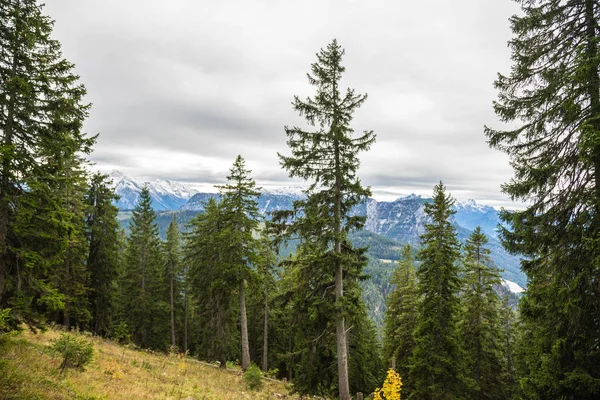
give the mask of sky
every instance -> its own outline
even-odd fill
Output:
[[[512,0],[430,0],[426,1],[340,0],[218,0],[47,0],[44,12],[55,21],[53,36],[61,42],[64,56],[76,65],[75,70],[88,90],[87,100],[93,104],[85,129],[89,134],[101,133],[90,159],[103,173],[116,169],[130,176],[143,179],[170,179],[204,186],[223,183],[236,156],[241,153],[258,184],[266,188],[303,185],[280,168],[277,152],[289,156],[284,126],[308,127],[291,106],[294,94],[304,98],[315,94],[306,77],[318,51],[336,38],[346,52],[343,62],[346,72],[341,85],[369,95],[367,101],[355,113],[352,127],[355,131],[374,130],[378,140],[368,152],[360,153],[361,167],[358,174],[363,184],[371,186],[375,199],[389,200],[412,193],[431,196],[433,186],[442,180],[452,195],[460,199],[473,198],[486,205],[516,207],[499,188],[512,177],[508,156],[487,146],[483,126],[501,127],[492,105],[498,94],[492,85],[498,73],[509,73],[511,62],[507,43],[511,36],[508,18],[520,10]]]

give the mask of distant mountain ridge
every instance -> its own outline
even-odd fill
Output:
[[[109,176],[112,181],[112,186],[119,198],[115,205],[121,210],[132,210],[138,201],[140,193],[144,186],[148,186],[152,202],[152,206],[156,211],[177,210],[186,204],[190,198],[194,196],[198,191],[180,182],[167,180],[162,180],[158,179],[150,182],[147,182],[129,177],[117,170],[113,170]]]
[[[431,200],[414,194],[390,202],[368,199],[353,210],[353,214],[367,217],[365,230],[403,244],[420,245],[420,237],[424,232],[428,218],[424,211],[424,204]],[[482,205],[470,199],[465,201],[456,201],[452,223],[457,230],[459,240],[463,243],[475,227],[480,226],[490,239],[488,245],[493,261],[504,270],[503,278],[524,287],[527,279],[520,269],[520,261],[518,257],[508,254],[498,239],[497,228],[500,221],[497,210],[490,206]],[[157,180],[148,184],[153,202],[153,207],[158,211],[176,210],[187,215],[187,219],[192,215],[203,211],[207,199],[220,197],[217,193],[201,193],[190,188],[179,182]],[[272,190],[264,190],[258,200],[259,211],[263,216],[275,210],[292,209],[294,201],[303,198],[302,190],[297,187]],[[144,184],[117,172],[113,177],[115,190],[121,197],[117,205],[122,210],[132,210]]]

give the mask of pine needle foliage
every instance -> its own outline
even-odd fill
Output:
[[[529,398],[591,399],[600,396],[600,349],[597,344],[600,327],[600,290],[598,284],[600,269],[600,37],[599,25],[600,5],[597,0],[537,0],[521,2],[522,13],[511,18],[513,38],[509,43],[512,54],[513,65],[508,75],[499,74],[495,85],[499,93],[494,106],[497,116],[515,129],[499,130],[485,127],[490,146],[509,154],[515,175],[512,180],[503,185],[503,191],[512,198],[529,204],[525,210],[503,213],[502,217],[510,226],[501,232],[504,243],[509,251],[527,256],[521,267],[528,277],[528,289],[520,308],[525,328],[531,336],[527,360],[528,370],[520,383]]]
[[[419,295],[416,274],[414,253],[411,246],[407,245],[402,250],[398,266],[394,271],[390,283],[395,286],[386,301],[386,311],[384,321],[384,360],[403,376],[408,376],[410,360],[414,347],[413,331],[416,325],[419,300]]]
[[[500,309],[501,305],[499,297],[493,288],[501,284],[500,271],[496,266],[491,264],[490,251],[486,246],[488,239],[478,226],[468,238],[465,245],[466,254],[464,259],[463,276],[463,291],[462,300],[464,305],[460,323],[460,335],[465,357],[465,375],[470,379],[469,399],[506,399],[506,365],[503,356],[503,331],[500,324]]]
[[[338,365],[338,387],[340,399],[350,399],[348,379],[348,356],[346,334],[344,294],[344,275],[353,256],[351,251],[342,251],[342,246],[349,246],[347,239],[348,232],[363,226],[366,218],[352,215],[351,209],[370,195],[370,190],[363,187],[356,174],[359,166],[358,153],[369,149],[376,139],[372,131],[367,131],[355,138],[351,125],[353,114],[367,99],[367,95],[357,94],[353,89],[341,90],[339,83],[346,68],[341,64],[345,50],[334,40],[317,54],[317,61],[311,65],[311,73],[307,75],[309,83],[316,91],[314,96],[301,100],[298,96],[294,96],[293,109],[303,116],[311,129],[303,129],[299,127],[285,127],[291,155],[286,156],[279,154],[281,165],[291,176],[311,181],[306,193],[306,199],[294,201],[294,211],[276,213],[274,220],[285,223],[292,221],[286,228],[286,235],[299,238],[311,248],[311,257],[318,256],[321,260],[315,264],[335,272],[335,311]]]
[[[445,186],[441,182],[434,187],[433,202],[425,204],[425,212],[432,221],[425,226],[426,231],[421,237],[422,247],[418,255],[421,262],[418,272],[418,286],[421,299],[414,335],[415,346],[411,360],[410,371],[407,380],[411,399],[464,399],[463,359],[459,342],[457,325],[460,308],[459,295],[460,288],[459,269],[457,262],[460,254],[456,231],[450,222],[450,218],[455,212],[452,208],[454,201],[445,191]]]

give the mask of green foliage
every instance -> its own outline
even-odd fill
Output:
[[[200,214],[190,223],[190,229],[185,238],[184,255],[184,262],[189,267],[187,279],[191,301],[194,305],[200,333],[196,338],[196,343],[200,357],[211,360],[217,359],[224,368],[227,360],[231,357],[240,346],[235,340],[234,332],[235,328],[235,291],[238,286],[239,265],[230,263],[228,257],[230,247],[228,223],[222,205],[212,198],[207,202],[204,214]]]
[[[2,309],[0,307],[0,337],[5,333],[11,330],[10,317],[11,308]]]
[[[176,321],[175,314],[177,305],[181,303],[181,296],[182,292],[180,288],[180,283],[183,279],[182,272],[181,254],[180,233],[175,214],[167,232],[167,239],[164,245],[164,252],[166,257],[165,270],[165,277],[169,288],[168,293],[170,308],[170,321],[171,339],[170,344],[171,348],[177,347],[176,330]]]
[[[504,341],[500,318],[500,300],[493,287],[501,284],[500,271],[496,266],[492,265],[489,255],[490,251],[486,248],[487,238],[478,226],[466,242],[465,248],[466,252],[464,261],[463,290],[462,298],[464,305],[460,322],[460,335],[465,357],[465,376],[470,379],[469,399],[507,399],[507,367],[503,352]]]
[[[131,334],[128,326],[126,322],[121,321],[119,325],[115,328],[112,335],[113,339],[120,343],[124,343],[126,344],[130,343],[131,339]]]
[[[253,234],[258,227],[259,220],[258,205],[257,197],[261,194],[254,181],[250,176],[251,171],[246,169],[244,160],[239,154],[230,170],[226,185],[218,186],[222,199],[222,206],[226,224],[227,233],[229,240],[228,247],[225,253],[227,260],[237,271],[236,276],[239,288],[239,298],[241,345],[241,365],[244,370],[250,366],[249,344],[247,322],[245,288],[246,282],[251,272],[250,265],[258,262],[257,255],[258,243]]]
[[[87,207],[85,217],[87,238],[89,245],[86,266],[90,275],[89,284],[90,288],[89,301],[91,312],[91,330],[96,334],[105,336],[109,333],[111,321],[115,312],[116,282],[118,275],[118,266],[121,261],[120,250],[119,226],[117,219],[118,210],[113,204],[117,197],[108,185],[107,176],[97,173],[92,176],[85,198]]]
[[[597,282],[600,271],[600,60],[598,21],[600,6],[597,1],[583,0],[565,2],[542,0],[522,3],[522,13],[510,19],[514,38],[510,42],[513,64],[509,75],[499,75],[495,85],[500,94],[494,108],[500,119],[514,129],[498,130],[485,128],[491,146],[508,154],[515,173],[513,178],[503,186],[503,191],[512,198],[529,204],[525,210],[503,213],[502,217],[510,227],[502,231],[503,242],[510,252],[526,256],[521,267],[528,277],[527,291],[521,305],[524,334],[522,338],[527,341],[526,364],[520,382],[525,398],[591,399],[600,396],[600,354],[597,334],[600,330],[600,299]]]
[[[413,334],[416,325],[419,302],[419,296],[416,276],[415,261],[412,247],[408,245],[402,249],[401,258],[398,262],[398,267],[394,270],[391,282],[394,288],[387,299],[384,330],[384,358],[387,365],[391,366],[403,376],[408,376],[410,360],[415,345]]]
[[[14,318],[33,324],[44,316],[70,324],[84,324],[90,319],[87,307],[86,272],[82,262],[86,251],[82,214],[82,196],[85,184],[84,155],[90,152],[95,138],[86,138],[81,129],[89,110],[89,105],[82,102],[86,92],[73,71],[73,65],[62,58],[59,43],[51,38],[53,21],[42,14],[42,7],[34,0],[2,2],[0,9],[0,40],[3,50],[0,55],[0,74],[2,78],[2,95],[0,99],[0,125],[2,129],[0,146],[0,307],[12,307]]]
[[[263,382],[263,378],[261,369],[255,364],[251,364],[246,370],[243,375],[244,382],[249,390],[258,391],[262,390],[264,384]]]
[[[60,365],[60,370],[63,371],[67,368],[77,368],[81,369],[90,362],[92,361],[94,349],[92,343],[88,342],[84,338],[75,336],[70,334],[62,333],[59,339],[54,340],[52,345],[48,346],[50,351],[62,357],[62,361]]]
[[[457,263],[459,255],[459,245],[454,227],[450,224],[450,218],[453,213],[452,207],[454,200],[445,194],[445,188],[441,182],[434,187],[433,203],[425,204],[425,212],[431,219],[431,223],[426,225],[426,232],[421,236],[422,246],[418,256],[422,263],[418,271],[418,287],[421,300],[414,335],[415,346],[410,364],[410,371],[405,382],[411,398],[460,399],[464,396],[463,362],[459,344],[457,325],[459,306],[459,297],[460,283]]]
[[[294,201],[294,211],[283,211],[275,213],[273,227],[289,237],[296,237],[302,240],[297,254],[307,259],[296,261],[301,265],[310,265],[321,280],[317,285],[332,284],[324,270],[334,271],[335,298],[327,297],[333,306],[328,313],[335,318],[338,365],[338,388],[340,397],[349,398],[346,328],[346,318],[350,307],[344,297],[344,285],[352,285],[352,281],[359,277],[366,260],[363,255],[364,251],[353,249],[348,240],[348,233],[363,226],[366,218],[352,215],[351,209],[370,195],[370,190],[363,187],[356,175],[359,166],[358,153],[369,149],[376,139],[372,131],[368,131],[357,137],[353,137],[354,132],[350,125],[354,112],[366,101],[367,95],[356,94],[353,89],[347,89],[344,95],[338,84],[346,68],[341,63],[344,51],[335,39],[317,54],[317,61],[311,65],[311,72],[308,76],[309,83],[317,89],[315,96],[302,101],[298,96],[294,97],[293,107],[314,130],[307,130],[297,127],[285,127],[291,156],[279,155],[282,167],[288,171],[290,176],[312,181],[306,192],[306,199]]]
[[[139,201],[134,210],[125,256],[126,268],[122,277],[123,292],[121,297],[124,320],[131,330],[133,342],[142,347],[158,349],[167,349],[169,342],[169,306],[167,300],[167,293],[163,270],[164,263],[160,240],[155,222],[155,213],[151,207],[151,201],[148,189],[144,188],[141,193]]]

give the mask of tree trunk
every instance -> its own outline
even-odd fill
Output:
[[[586,54],[588,61],[591,65],[589,66],[588,87],[590,106],[590,115],[595,118],[592,122],[593,129],[595,135],[600,129],[600,121],[596,119],[600,112],[600,76],[598,70],[600,63],[598,59],[597,28],[597,20],[594,0],[587,0],[585,4],[586,34],[588,41],[587,43]],[[594,160],[595,202],[595,211],[596,229],[600,229],[600,194],[600,143],[596,143],[594,150],[593,148]]]
[[[185,291],[184,297],[185,295],[184,302],[184,344],[183,342],[184,348],[184,352],[187,353],[188,349],[188,301],[187,288]],[[187,272],[186,275],[187,277]]]
[[[262,366],[263,372],[267,372],[268,362],[268,320],[269,314],[268,316],[269,311],[268,306],[268,288],[269,287],[265,286],[264,309],[264,319],[263,342]]]
[[[242,370],[245,371],[250,365],[249,345],[248,338],[247,321],[245,299],[245,280],[241,278],[239,292],[240,312],[241,336],[241,344],[242,356],[241,362]]]
[[[176,341],[175,336],[175,323],[174,300],[174,278],[172,269],[171,268],[170,287],[170,308],[171,330],[171,347],[175,347],[176,343],[174,342]]]
[[[345,322],[341,309],[339,309],[336,318],[336,327],[337,349],[338,367],[339,389],[339,400],[351,400],[349,389],[347,349]],[[340,304],[343,300],[343,273],[341,264],[337,261],[335,277],[335,283],[336,303]],[[339,242],[336,246],[339,246]]]

